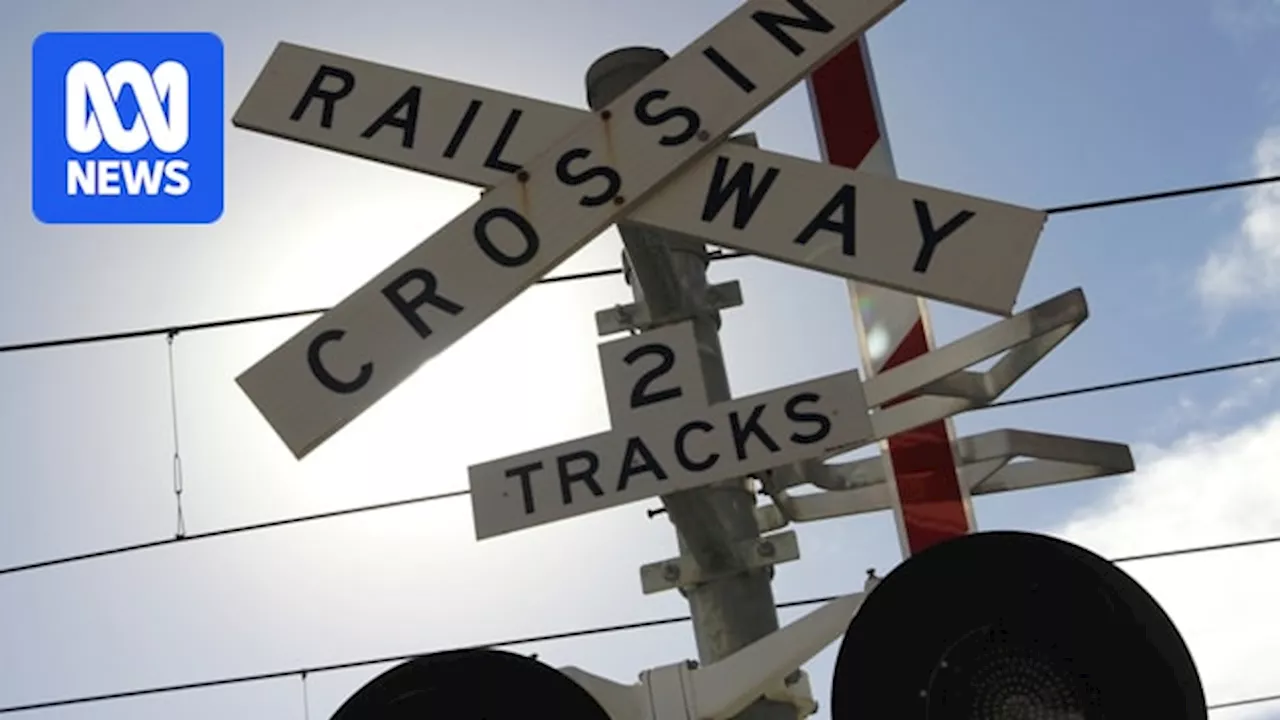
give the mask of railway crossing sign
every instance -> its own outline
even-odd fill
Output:
[[[875,439],[858,371],[848,371],[708,406],[692,323],[687,321],[599,346],[612,425],[611,431],[469,467],[470,490],[477,540],[656,496],[763,471],[782,464],[853,450]]]
[[[607,227],[623,217],[697,235],[783,261],[893,286],[1000,314],[1010,313],[1045,217],[1040,212],[722,143],[728,135],[897,6],[903,0],[749,0],[599,113],[588,113],[346,59],[315,67],[316,51],[281,44],[235,116],[236,125],[491,187],[478,202],[238,377],[238,382],[295,456],[301,459]],[[471,132],[495,138],[488,147],[478,147]],[[441,113],[456,113],[451,124],[440,124]],[[523,126],[524,107],[535,107]],[[424,97],[444,101],[422,107]]]
[[[889,475],[872,477],[869,459],[828,466],[830,457],[990,403],[1088,317],[1082,292],[1070,291],[1014,315],[1012,310],[1046,215],[1038,211],[723,142],[740,126],[898,6],[904,0],[746,0],[736,11],[601,110],[586,112],[285,43],[279,44],[232,121],[240,127],[488,188],[479,201],[236,379],[295,456],[304,457],[607,227],[624,219],[878,287],[1007,316],[992,325],[937,349],[926,346],[862,376],[856,369],[740,398],[710,401],[701,363],[706,326],[685,320],[600,345],[610,431],[473,466],[467,471],[478,540],[634,501],[735,478],[756,480],[774,504],[755,508],[757,530],[893,506]],[[1199,679],[1176,629],[1139,587],[1100,559],[1049,538],[986,533],[948,540],[912,557],[885,580],[869,577],[866,591],[840,598],[706,666],[680,663],[645,670],[638,685],[624,686],[568,666],[556,673],[534,661],[490,650],[442,652],[402,664],[359,690],[334,717],[355,720],[438,709],[478,712],[449,696],[448,689],[482,675],[506,693],[478,711],[491,717],[517,717],[532,697],[562,716],[587,720],[729,720],[761,696],[795,706],[798,718],[815,712],[801,665],[844,631],[832,705],[836,720],[982,707],[1028,707],[1027,685],[1066,710],[1089,704],[1051,696],[1064,676],[1080,694],[1106,695],[1107,710],[1129,717],[1164,697],[1161,717],[1205,718]],[[1131,470],[1128,448],[1094,441],[1002,431],[947,444],[967,490],[982,485],[992,492]],[[666,574],[645,592],[704,583],[726,568],[702,568],[693,554],[663,564],[706,572]],[[986,590],[939,614],[929,609],[966,583]],[[793,533],[791,551],[748,538],[770,565],[799,556]],[[990,638],[964,645],[989,627],[1018,642],[992,653]],[[1010,675],[1011,662],[1033,670],[1059,662],[1058,673]],[[619,307],[599,328],[634,327]],[[1135,690],[1132,669],[1160,669]],[[788,493],[802,483],[823,489],[817,496]],[[1071,653],[1040,652],[1065,641]],[[988,370],[965,370],[1002,355]],[[714,309],[741,303],[721,296]],[[1013,455],[1037,458],[1014,466]]]
[[[986,312],[1007,315],[1012,309],[1046,215],[1042,212],[727,142],[699,161],[626,217],[628,221],[686,234],[774,260],[894,288]],[[279,43],[236,112],[232,122],[242,128],[485,188],[502,183],[552,142],[592,116],[589,111],[448,80],[289,43]],[[406,125],[371,131],[378,119],[408,92],[412,100],[405,110]],[[855,234],[845,243],[844,228]]]

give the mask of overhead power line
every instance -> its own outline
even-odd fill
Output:
[[[968,412],[973,412],[988,409],[1040,402],[1111,391],[1237,370],[1264,366],[1280,362],[1280,355],[1273,355],[1221,364],[1211,365],[1181,371],[1145,376],[1114,382],[1087,386],[996,401]]]
[[[224,328],[263,322],[312,316],[327,312],[329,308],[308,309],[240,317],[186,324],[29,342],[0,345],[0,353],[53,348],[163,335],[174,335],[179,333]],[[1280,174],[1212,184],[1207,184],[1127,196],[1122,196],[1046,208],[1045,213],[1056,215],[1095,210],[1262,185],[1280,182]],[[619,275],[623,272],[621,268],[609,268],[551,276],[538,280],[536,284],[549,284]],[[735,251],[720,251],[712,254],[711,260],[715,261],[755,256]]]
[[[1257,186],[1280,181],[1280,174],[1211,184],[1200,185],[1142,194],[1116,197],[1046,208],[1045,212],[1050,215],[1056,215],[1095,210],[1154,201]]]
[[[469,495],[468,489],[451,491],[257,523],[243,525],[103,549],[0,568],[0,576],[9,575],[199,540],[232,535],[425,503]],[[1002,400],[970,411],[974,412],[987,409],[1012,406],[1105,392],[1223,372],[1280,363],[1280,355],[1241,361],[1130,379]],[[1273,542],[1272,538],[1261,542]]]
[[[0,714],[39,710],[193,690],[287,678],[399,662],[444,649],[407,654],[385,656],[285,670],[226,677],[210,680],[158,686],[1,707]],[[690,621],[690,616],[682,615],[529,636],[469,646],[460,649],[510,648],[532,644],[665,626]],[[1210,710],[1231,708],[1280,700],[1280,694],[1237,699],[1209,705]],[[804,607],[829,602],[839,597],[836,594],[778,603],[779,609]],[[1249,543],[1242,543],[1183,550],[1112,560],[1117,562],[1239,546]]]
[[[401,507],[469,495],[469,490],[452,491],[299,516],[236,526],[210,531],[186,534],[180,537],[173,537],[137,543],[0,568],[0,576],[7,575],[156,548],[199,540],[233,535],[281,527],[296,524]]]
[[[97,551],[0,569],[0,576],[163,546],[198,539],[205,539],[457,497],[468,494],[466,490],[450,492],[235,527]],[[391,656],[290,670],[147,688],[4,707],[0,707],[0,714],[51,708],[297,676],[402,661],[422,653]],[[196,331],[323,314],[328,308],[302,310],[86,336],[0,345],[0,353],[71,346]],[[999,407],[1095,393],[1280,362],[1280,355],[1251,360],[1007,400],[985,406]],[[1278,175],[1098,200],[1049,208],[1044,211],[1051,215],[1087,211],[1280,182]],[[687,622],[689,616],[677,616],[520,638],[473,647],[508,647]],[[1280,542],[1279,536],[1116,558],[1114,562],[1129,562]],[[545,284],[620,275],[620,267],[547,277],[537,283]],[[1231,708],[1280,700],[1280,695],[1267,695],[1212,704],[1209,709]],[[779,608],[800,607],[831,601],[834,595],[777,604]],[[712,261],[748,257],[746,253],[719,251],[712,254]]]
[[[1218,710],[1280,701],[1280,694],[1271,694],[1273,695],[1257,696],[1213,704],[1208,706],[1208,710]]]

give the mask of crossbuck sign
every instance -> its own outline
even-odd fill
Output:
[[[598,113],[585,113],[281,43],[235,116],[237,126],[491,187],[478,202],[240,376],[238,382],[297,458],[302,458],[610,225],[623,217],[692,234],[768,257],[1006,315],[1010,312],[1046,216],[1031,210],[721,143],[727,136],[902,2],[898,0],[750,0]],[[543,146],[503,156],[522,113],[512,111],[498,130],[493,114],[483,112],[485,98],[501,106],[529,102]],[[497,131],[480,169],[454,160],[477,152],[464,142],[474,125]],[[429,153],[414,142],[439,142],[437,162],[422,160]],[[461,108],[450,126],[432,108]]]

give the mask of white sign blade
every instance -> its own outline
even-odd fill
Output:
[[[844,277],[1004,316],[1011,315],[1046,218],[1043,212],[733,144],[722,144],[626,216],[626,220],[708,239],[724,246]],[[499,184],[554,141],[591,116],[590,112],[296,45],[280,43],[232,119],[240,127],[483,187]],[[417,93],[409,131],[367,132],[406,93]],[[319,91],[333,104],[309,100]],[[924,201],[923,214],[913,201]]]
[[[478,465],[468,469],[477,540],[656,496],[746,475],[808,458],[826,456],[854,449],[872,441],[873,433],[858,372],[850,371],[718,404],[694,413],[682,412],[642,414],[623,433],[616,430]]]
[[[487,188],[509,180],[516,171],[591,117],[588,111],[413,72],[321,50],[283,42],[278,44],[233,116],[232,123],[238,127],[408,169]],[[401,124],[381,126],[379,119],[398,108]]]
[[[1048,215],[1043,212],[832,165],[757,150],[732,143],[724,143],[626,219],[702,238],[711,242],[794,265],[867,282],[995,314],[1010,315]]]
[[[427,361],[460,339],[751,117],[903,0],[750,0],[570,134],[558,140],[513,178],[496,186],[478,202],[240,376],[237,381],[296,457],[304,456],[400,384]],[[415,97],[408,93],[365,132],[404,136]],[[325,105],[319,88],[306,101]]]

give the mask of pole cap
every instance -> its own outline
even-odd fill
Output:
[[[652,71],[664,63],[669,57],[667,53],[661,49],[648,47],[628,47],[612,51],[598,58],[587,70],[585,80],[588,104],[593,111],[607,105]]]

